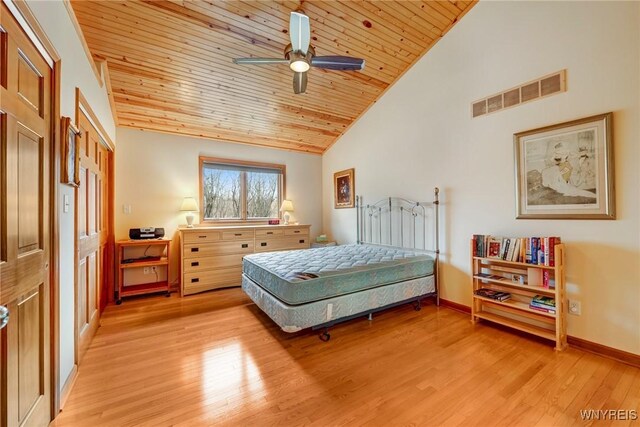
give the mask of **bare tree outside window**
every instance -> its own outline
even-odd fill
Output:
[[[241,172],[208,168],[204,168],[203,172],[203,199],[204,215],[205,219],[240,219],[241,201],[240,197],[241,189]]]
[[[238,165],[224,162],[208,162],[201,157],[201,181],[202,205],[204,220],[237,220],[279,218],[279,208],[282,198],[282,187],[284,167],[275,164],[273,168]]]
[[[278,217],[278,204],[279,200],[278,195],[278,189],[279,175],[272,173],[247,172],[247,214],[248,218],[271,218]]]

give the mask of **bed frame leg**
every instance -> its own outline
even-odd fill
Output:
[[[421,300],[419,299],[415,301],[414,306],[414,310],[416,311],[420,311],[421,309]]]
[[[328,332],[328,327],[325,327],[323,331],[319,334],[319,339],[324,342],[325,342],[329,341],[331,336],[330,335]]]
[[[373,320],[373,313],[369,313],[368,316],[368,320],[371,321]]]

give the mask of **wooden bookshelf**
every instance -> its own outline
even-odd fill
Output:
[[[116,304],[122,304],[122,298],[126,297],[163,292],[169,297],[170,293],[169,274],[169,258],[170,240],[166,239],[150,239],[146,240],[122,240],[117,242],[118,270],[118,280]],[[125,275],[125,271],[136,274],[138,274],[146,269],[153,269],[150,281],[145,280],[144,283],[127,283]],[[149,251],[155,255],[148,256],[146,251]],[[163,276],[166,278],[159,278]]]
[[[554,266],[540,265],[474,256],[474,242],[472,238],[470,247],[472,275],[472,322],[483,320],[504,325],[528,333],[554,341],[556,350],[564,350],[567,345],[566,320],[567,309],[565,283],[565,248],[562,243],[554,246]],[[555,298],[556,312],[552,313],[536,310],[529,307],[529,303],[536,294]],[[499,301],[474,294],[480,287],[510,293],[512,297],[505,301]],[[548,272],[549,278],[555,281],[555,288],[546,287],[541,283],[532,283],[537,278],[542,278],[544,269]],[[514,275],[525,278],[525,284],[513,280]]]

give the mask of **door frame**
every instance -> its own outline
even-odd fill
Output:
[[[60,395],[58,387],[59,377],[59,347],[58,343],[59,337],[59,285],[58,281],[59,265],[59,218],[58,211],[59,203],[58,199],[59,195],[58,187],[61,165],[60,119],[61,113],[60,93],[61,89],[61,58],[25,1],[17,0],[2,0],[27,36],[52,69],[51,83],[52,87],[51,106],[51,127],[50,162],[50,236],[50,267],[49,271],[50,289],[50,365],[51,410],[50,417],[52,421],[60,411]]]

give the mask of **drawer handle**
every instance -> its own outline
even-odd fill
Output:
[[[242,244],[242,248],[248,248],[248,244]]]
[[[191,262],[191,266],[199,266],[199,262]]]
[[[199,252],[199,248],[191,248],[191,252]]]
[[[261,246],[263,247],[267,246],[267,242],[261,242]]]
[[[242,233],[235,233],[234,236],[242,236]]]
[[[306,242],[305,241],[304,239],[301,240],[299,240],[299,244],[300,242],[301,244]]]
[[[207,236],[205,235],[199,235],[198,238],[203,239],[203,238],[207,238]]]
[[[199,282],[199,278],[192,278],[191,281],[191,283],[195,283]]]
[[[274,232],[268,232],[265,234],[270,235],[274,234],[272,233]]]
[[[300,233],[300,230],[294,230],[294,233]]]

